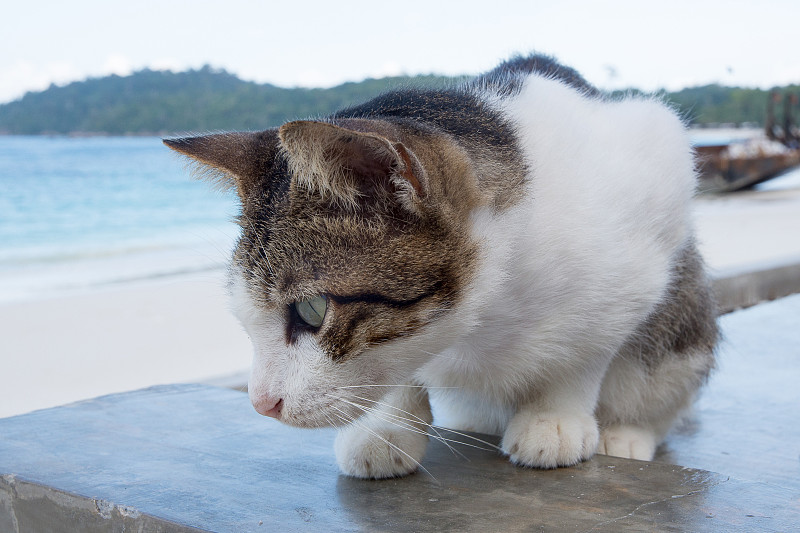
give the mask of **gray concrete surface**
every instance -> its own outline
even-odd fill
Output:
[[[683,425],[677,427],[659,451],[656,460],[719,472],[741,479],[763,482],[791,489],[795,495],[795,509],[800,510],[800,294],[728,314],[719,319],[724,335],[718,358],[718,368],[696,402],[695,409]]]
[[[731,267],[715,272],[712,283],[721,314],[725,314],[737,309],[746,308],[762,302],[772,300],[793,294],[800,293],[800,257],[788,257],[783,259]]]
[[[494,451],[458,446],[459,456],[433,440],[423,464],[428,472],[401,479],[375,482],[350,479],[339,475],[332,452],[333,430],[296,430],[255,414],[242,392],[201,385],[173,385],[114,395],[0,420],[0,531],[452,531],[794,531],[800,523],[800,406],[798,350],[800,343],[800,296],[793,296],[726,315],[721,321],[727,339],[720,350],[720,366],[698,403],[695,414],[661,448],[655,462],[640,462],[600,456],[573,468],[539,471],[514,467]]]
[[[16,473],[2,478],[0,526],[19,531],[109,531],[142,526],[182,531],[194,528],[215,531],[478,531],[565,530],[676,529],[685,530],[786,527],[794,518],[783,506],[790,503],[790,491],[766,484],[732,480],[722,475],[664,464],[644,463],[601,457],[573,468],[548,471],[525,470],[513,466],[493,452],[462,447],[457,457],[434,441],[424,464],[430,474],[418,474],[405,479],[375,482],[345,478],[338,473],[331,451],[332,431],[296,431],[252,414],[244,394],[217,388],[182,385],[111,396],[1,421],[4,440],[0,453],[0,471]]]

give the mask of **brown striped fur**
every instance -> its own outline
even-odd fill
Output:
[[[493,201],[477,189],[476,173],[463,149],[445,134],[408,128],[381,120],[341,119],[328,122],[299,121],[286,124],[278,130],[256,134],[235,134],[167,141],[169,146],[231,176],[242,198],[241,235],[233,260],[245,274],[255,300],[268,309],[283,308],[288,320],[287,341],[291,342],[307,329],[292,316],[292,302],[320,294],[328,294],[330,319],[316,335],[334,361],[354,357],[366,348],[417,331],[455,304],[476,266],[476,248],[467,235],[470,213],[479,205]],[[271,163],[255,156],[256,152],[273,156]]]

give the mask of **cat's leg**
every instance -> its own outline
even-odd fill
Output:
[[[453,388],[443,387],[437,389],[432,387],[429,392],[432,408],[437,426],[460,431],[482,433],[490,435],[501,435],[515,411],[509,406],[493,400],[485,395],[460,388]]]
[[[602,429],[597,453],[611,456],[649,461],[653,458],[656,448],[660,440],[661,431],[646,424],[633,425],[629,424],[613,424]]]
[[[675,421],[690,407],[697,391],[705,380],[713,364],[713,352],[706,350],[697,350],[693,352],[669,353],[654,365],[648,365],[645,359],[621,356],[612,363],[602,387],[597,410],[597,417],[602,429],[598,450],[601,454],[641,460],[651,460],[658,446]]]
[[[623,346],[607,371],[600,393],[596,414],[602,429],[598,453],[642,460],[651,460],[657,447],[681,412],[690,406],[698,389],[705,381],[714,364],[713,350],[718,336],[715,311],[699,255],[690,241],[679,256],[674,268],[673,278],[663,301]]]
[[[658,380],[649,374],[647,366],[637,359],[630,357],[623,353],[618,356],[608,369],[601,392],[596,413],[601,427],[601,436],[597,452],[604,455],[641,460],[651,460],[660,441],[680,408],[674,401],[667,402],[670,407],[662,403],[659,397],[665,395],[658,391]]]
[[[427,428],[433,421],[427,391],[414,385],[409,387],[398,387],[377,403],[372,404],[370,411],[350,425],[339,431],[335,444],[335,452],[338,465],[344,473],[353,477],[378,479],[404,476],[413,472],[417,469],[424,455],[428,441]]]
[[[504,431],[501,447],[515,464],[539,468],[555,468],[561,466],[569,466],[590,458],[595,452],[598,442],[598,427],[593,413],[601,378],[586,374],[579,379],[560,379],[558,383],[538,388],[536,400],[520,406]]]

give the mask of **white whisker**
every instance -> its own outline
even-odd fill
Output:
[[[446,356],[440,352],[436,353],[423,350],[419,350],[423,353],[432,357],[441,359],[445,359],[455,361],[459,361],[463,358],[456,356]],[[435,387],[438,388],[460,388],[458,387]]]
[[[361,429],[366,431],[382,441],[390,447],[408,458],[421,470],[431,477],[433,480],[438,481],[419,461],[396,445],[365,425],[360,423],[358,420],[353,420],[353,424],[357,425]],[[346,417],[348,416],[343,412],[334,405],[330,406],[341,413]]]
[[[381,387],[400,387],[409,388],[432,389],[457,389],[461,387],[449,387],[445,386],[439,387],[430,387],[422,385],[395,384],[369,384],[367,385],[360,385],[340,386],[335,388],[339,389],[356,388]]]
[[[460,456],[468,461],[469,459],[449,444],[449,442],[475,447],[477,446],[442,437],[434,428],[435,435],[430,434],[428,431],[416,427],[415,424],[420,424],[430,428],[430,425],[423,421],[415,422],[414,420],[396,415],[371,407],[362,405],[342,399],[341,401],[359,408],[366,413],[369,413],[383,421],[394,425],[400,428],[422,435],[433,438],[445,445],[454,455]]]
[[[471,435],[447,428],[426,423],[414,415],[394,406],[378,401],[356,396],[355,398],[398,410],[418,419],[420,423],[432,429],[446,431],[475,441],[490,447],[493,450],[501,451],[500,447]],[[455,442],[480,449],[486,449],[466,443],[451,440],[451,442]]]

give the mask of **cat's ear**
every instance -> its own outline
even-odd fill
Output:
[[[196,170],[203,177],[209,177],[222,188],[236,187],[240,197],[245,198],[257,180],[265,175],[271,166],[278,151],[278,143],[277,130],[268,130],[260,132],[240,132],[213,134],[203,136],[163,139],[164,144],[176,151],[193,159],[198,165]]]
[[[341,205],[358,211],[370,197],[393,197],[411,212],[418,212],[419,202],[427,196],[427,179],[422,165],[415,155],[404,145],[372,131],[359,131],[324,122],[304,121],[295,121],[283,125],[279,130],[279,137],[297,187],[316,192]]]

